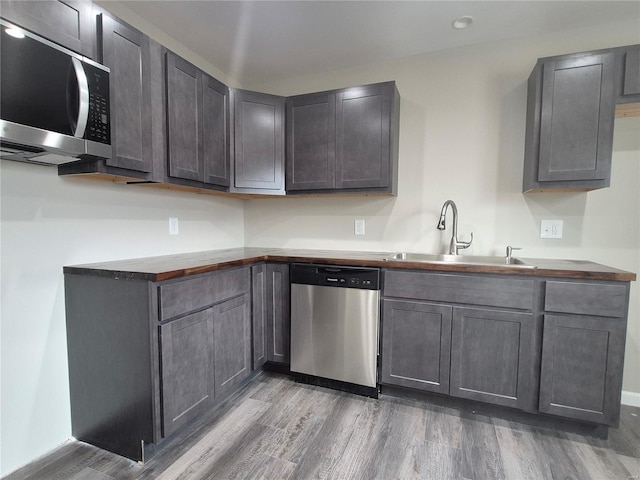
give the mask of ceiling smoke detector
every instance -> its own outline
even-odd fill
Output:
[[[463,16],[456,18],[452,23],[452,27],[455,29],[462,29],[466,28],[472,24],[474,19],[470,16]]]

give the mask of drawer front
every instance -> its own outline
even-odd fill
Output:
[[[499,278],[480,275],[456,275],[436,273],[394,270],[385,270],[384,275],[383,295],[387,297],[407,298],[440,302],[465,304],[500,307],[527,310],[531,310],[533,306],[533,295],[534,281],[529,279]]]
[[[243,268],[219,271],[199,277],[172,283],[163,284],[159,285],[159,317],[162,321],[212,305],[245,293],[250,293],[250,270],[247,266]]]
[[[551,312],[582,314],[610,317],[625,317],[627,312],[628,284],[619,284],[587,282],[547,281],[545,289],[545,310]]]

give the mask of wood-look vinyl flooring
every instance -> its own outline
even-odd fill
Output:
[[[611,429],[606,440],[564,431],[537,427],[493,416],[489,417],[470,410],[451,408],[425,400],[406,399],[384,395],[375,400],[323,388],[298,384],[285,375],[264,373],[247,385],[211,418],[188,436],[174,439],[170,445],[144,465],[139,464],[81,442],[68,442],[49,454],[7,476],[6,480],[42,479],[51,480],[149,480],[259,479],[494,479],[537,480],[544,479],[640,479],[640,408],[623,406],[620,429]]]

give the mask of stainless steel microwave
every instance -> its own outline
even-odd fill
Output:
[[[54,165],[85,159],[110,158],[112,154],[110,123],[109,83],[109,69],[32,33],[17,28],[0,19],[0,158]]]

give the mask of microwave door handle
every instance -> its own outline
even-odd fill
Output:
[[[71,60],[75,73],[79,95],[79,102],[78,117],[74,134],[75,137],[83,138],[85,133],[88,119],[89,107],[89,90],[87,77],[83,67],[81,61],[72,57]]]

